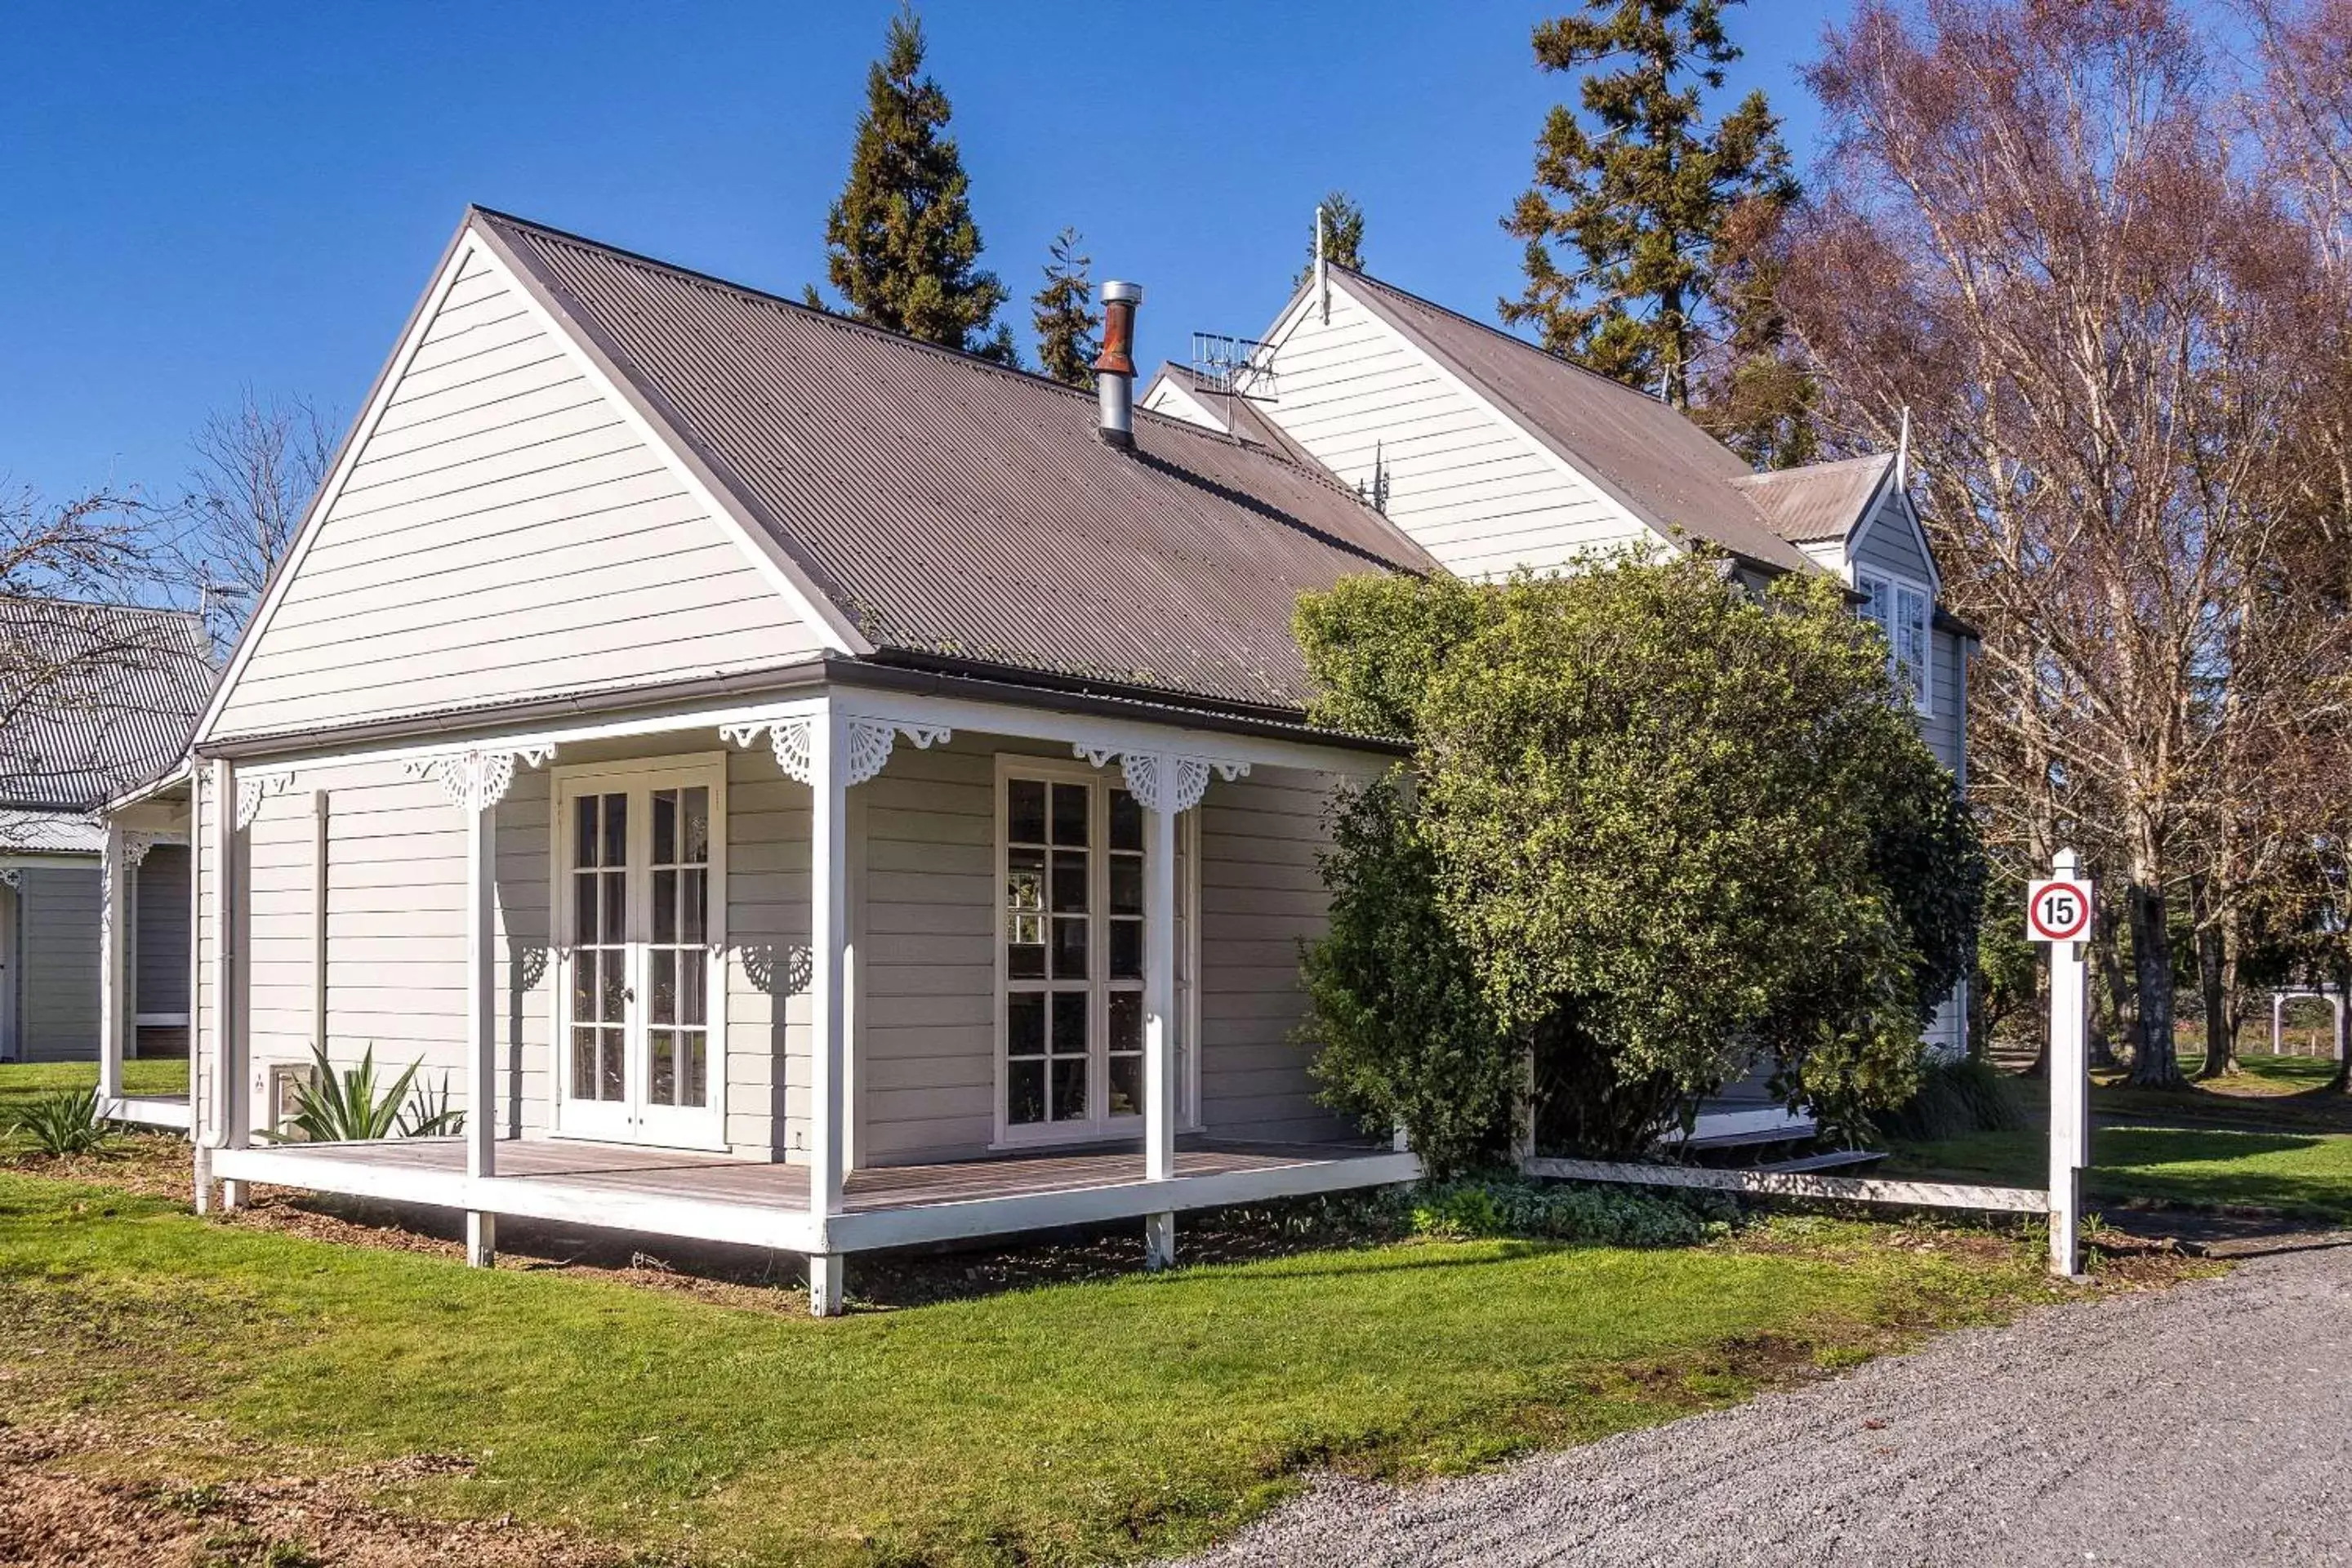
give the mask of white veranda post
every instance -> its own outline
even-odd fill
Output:
[[[809,1212],[820,1236],[843,1210],[848,1146],[850,941],[847,814],[849,791],[880,774],[902,735],[922,749],[949,741],[952,731],[943,727],[876,719],[844,711],[828,700],[814,707],[721,727],[722,738],[744,748],[766,735],[781,771],[811,790],[811,1110],[808,1139]],[[807,1260],[811,1310],[819,1316],[835,1315],[844,1305],[845,1277],[841,1257],[820,1245]]]
[[[466,1046],[467,1099],[464,1133],[468,1177],[480,1181],[495,1178],[499,1112],[497,1092],[497,948],[496,812],[510,787],[518,763],[538,767],[554,752],[551,744],[468,751],[412,759],[405,766],[410,774],[436,778],[467,822],[467,984]],[[467,1211],[467,1257],[472,1265],[489,1268],[496,1260],[495,1215],[486,1211]]]
[[[126,1004],[128,910],[127,835],[119,824],[110,823],[106,829],[101,862],[100,949],[100,973],[99,1103],[102,1114],[122,1097],[126,1025],[130,1015]]]

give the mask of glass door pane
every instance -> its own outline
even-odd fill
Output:
[[[710,791],[699,786],[659,789],[651,794],[650,911],[647,1099],[652,1106],[699,1109],[709,1103],[709,1061]]]
[[[572,1100],[622,1106],[627,1099],[626,1047],[629,1005],[627,906],[628,899],[629,795],[616,793],[581,795],[572,801],[571,889],[570,1060],[568,1092]]]

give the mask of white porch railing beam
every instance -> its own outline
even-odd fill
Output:
[[[131,1011],[126,994],[129,869],[127,836],[119,822],[108,823],[101,857],[100,943],[100,980],[99,1100],[101,1115],[121,1098],[126,1024]]]

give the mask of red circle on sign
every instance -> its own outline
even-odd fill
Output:
[[[2042,886],[2033,896],[2029,905],[2029,921],[2035,935],[2049,941],[2072,941],[2084,935],[2090,922],[2091,904],[2082,889],[2069,883]]]

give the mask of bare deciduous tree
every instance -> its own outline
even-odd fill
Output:
[[[192,442],[195,457],[180,511],[181,536],[176,546],[181,566],[203,594],[208,623],[221,642],[232,642],[289,549],[334,456],[335,432],[332,423],[309,400],[263,400],[247,388],[234,407],[209,418]]]
[[[97,752],[104,750],[108,727],[134,711],[141,678],[166,658],[190,657],[187,639],[162,635],[158,617],[121,616],[110,602],[131,598],[149,586],[149,510],[133,496],[98,491],[56,506],[21,490],[0,495],[0,797],[19,806],[82,806],[64,781],[88,772]]]
[[[2016,855],[2039,864],[2062,837],[2077,839],[2124,889],[2137,1026],[2136,1081],[2175,1084],[2172,912],[2194,877],[2196,921],[2220,929],[2259,878],[2279,826],[2250,780],[2258,760],[2325,721],[2342,654],[2341,617],[2315,616],[2292,584],[2310,508],[2295,484],[2305,407],[2331,384],[2343,300],[2330,298],[2305,226],[2272,198],[2230,144],[2231,119],[2203,41],[2165,0],[1931,0],[1916,11],[1866,0],[1811,74],[1835,132],[1831,195],[1795,224],[1783,294],[1793,323],[1830,388],[1830,414],[1852,437],[1891,445],[1906,407],[1951,600],[1987,633],[1972,719],[1979,801]]]

